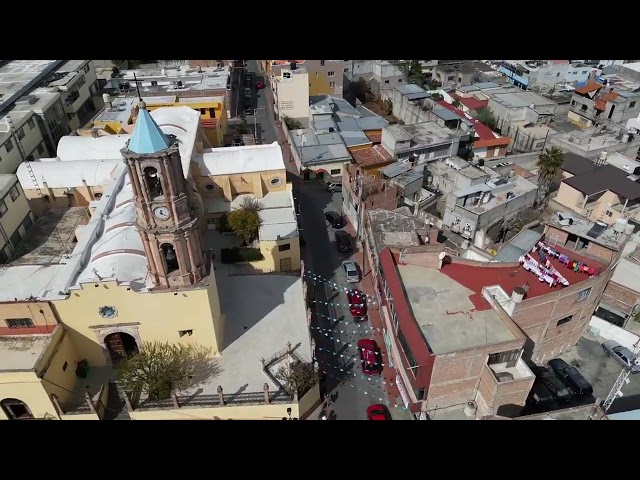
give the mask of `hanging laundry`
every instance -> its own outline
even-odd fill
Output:
[[[597,271],[595,267],[589,267],[587,273],[592,276],[597,274]]]
[[[563,254],[559,256],[559,262],[565,265],[569,262],[569,257],[566,255]]]

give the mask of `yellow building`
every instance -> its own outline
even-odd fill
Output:
[[[59,207],[54,201],[44,199],[50,189],[40,186],[41,196],[30,201],[41,204],[41,214],[17,249],[13,262],[0,268],[0,419],[103,419],[120,418],[141,419],[230,418],[281,419],[291,407],[293,416],[304,417],[320,400],[317,386],[300,398],[288,396],[273,375],[292,358],[310,362],[312,352],[301,275],[236,276],[208,254],[213,249],[205,226],[203,200],[194,187],[202,181],[191,174],[200,167],[196,160],[202,154],[200,116],[188,107],[161,108],[150,114],[142,107],[132,136],[90,137],[67,137],[59,148],[59,159],[22,166],[20,175],[31,168],[36,184],[40,177],[33,167],[40,163],[56,164],[58,175],[47,171],[47,183],[58,186],[70,170],[65,162],[81,170],[76,173],[86,179],[89,172],[120,153],[122,160],[111,169],[99,195],[91,186],[87,190],[93,197],[88,206]],[[195,343],[210,349],[212,357],[191,380],[191,385],[162,400],[150,400],[141,388],[126,392],[114,380],[114,367],[139,350],[144,342]],[[279,256],[270,256],[272,264],[286,254],[279,250],[283,240],[266,241],[259,248],[278,250]],[[263,197],[291,191],[284,185],[280,192],[264,191]],[[273,187],[275,174],[266,178]]]
[[[34,218],[30,211],[28,202],[16,176],[11,174],[0,175],[0,264],[4,263],[13,258],[16,250],[22,239],[33,222]]]
[[[212,147],[224,147],[224,136],[228,131],[227,100],[226,95],[201,97],[181,97],[169,95],[143,98],[149,112],[163,107],[186,106],[200,112],[201,122],[208,144]],[[106,95],[105,106],[84,129],[86,130],[93,129],[104,130],[106,134],[130,133],[136,118],[136,107],[139,101],[137,98],[120,97],[112,99]]]
[[[260,203],[260,216],[262,221],[258,234],[259,249],[264,257],[261,261],[251,262],[252,268],[265,272],[287,272],[301,269],[301,261],[297,220],[291,185],[286,182],[286,171],[281,148],[275,141],[273,144],[205,150],[202,155],[197,155],[193,170],[195,184],[202,197],[206,221],[209,229],[220,229],[220,222],[224,215],[235,209],[240,208],[244,200],[251,197]]]

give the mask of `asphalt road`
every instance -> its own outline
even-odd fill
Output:
[[[348,307],[343,304],[348,303],[345,292],[324,287],[325,283],[317,282],[315,288],[315,297],[317,301],[327,301],[338,305],[316,305],[316,311],[312,320],[312,334],[316,341],[316,357],[321,370],[327,371],[325,385],[332,398],[332,404],[328,410],[333,412],[330,418],[340,420],[366,420],[366,410],[369,405],[380,403],[389,404],[379,376],[365,376],[362,372],[356,345],[359,339],[372,337],[368,333],[371,329],[369,322],[353,323]],[[344,260],[353,259],[352,255],[339,253],[335,245],[335,230],[324,220],[324,212],[330,211],[341,212],[341,193],[328,193],[318,181],[304,183],[300,190],[300,197],[302,217],[302,234],[306,241],[303,254],[305,260],[306,270],[348,288],[359,288],[359,284],[347,284],[341,264]]]
[[[247,60],[247,70],[252,73],[253,83],[252,87],[253,101],[252,107],[257,110],[255,115],[247,115],[246,119],[251,128],[256,128],[256,135],[258,143],[267,144],[277,141],[277,135],[275,129],[273,114],[271,106],[266,104],[266,95],[265,88],[271,88],[267,85],[264,89],[259,90],[255,88],[255,82],[260,81],[267,83],[259,69],[256,60]]]
[[[313,287],[316,301],[331,302],[339,306],[316,304],[312,322],[312,335],[316,344],[316,357],[320,370],[326,371],[324,388],[332,396],[332,403],[328,411],[332,420],[365,420],[368,405],[380,403],[389,404],[379,376],[365,376],[362,372],[356,345],[359,339],[369,337],[370,323],[366,322],[357,324],[353,322],[348,308],[343,305],[348,303],[344,291],[330,291],[325,283],[317,282]],[[324,211],[342,212],[342,193],[328,193],[318,181],[304,183],[300,187],[296,177],[294,193],[297,197],[301,232],[306,242],[302,252],[306,270],[349,288],[360,288],[357,284],[347,284],[341,265],[344,260],[353,259],[352,255],[339,253],[335,245],[334,229],[328,225],[324,218]],[[267,98],[266,90],[254,90],[254,108],[261,109],[255,119],[256,130],[259,143],[271,143],[278,140],[272,106],[266,104]],[[267,83],[260,72],[256,61],[248,60],[247,70],[254,73],[252,80]],[[249,125],[254,125],[254,116],[246,116]],[[395,416],[395,408],[389,407],[390,412]]]

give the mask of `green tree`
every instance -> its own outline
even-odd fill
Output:
[[[438,93],[433,93],[435,94],[431,94],[431,96],[432,100],[436,101],[440,101],[444,100],[444,98],[442,94]]]
[[[556,146],[544,150],[539,157],[536,164],[538,168],[538,177],[539,179],[537,204],[543,208],[546,206],[546,200],[552,184],[558,177],[561,171],[564,158],[564,151]]]
[[[236,133],[242,135],[251,133],[251,130],[246,120],[247,119],[243,119],[241,123],[241,124],[236,127]]]
[[[153,400],[169,398],[172,388],[179,390],[186,388],[191,385],[197,384],[220,373],[217,362],[208,348],[191,344],[173,344],[158,342],[143,342],[139,352],[126,360],[117,367],[116,371],[117,379],[128,389],[134,389],[139,387]]]
[[[310,363],[296,361],[288,365],[283,366],[275,373],[275,378],[280,381],[289,395],[293,397],[296,392],[300,398],[318,383],[318,375],[313,365]]]
[[[452,106],[457,107],[455,108],[459,108],[461,104],[459,100],[458,101],[457,99],[452,102]]]
[[[240,208],[232,211],[228,214],[227,221],[229,226],[236,235],[244,240],[247,245],[251,243],[258,233],[258,229],[261,223],[259,212],[259,208],[257,209],[250,208],[248,209],[241,206]]]
[[[391,99],[387,99],[383,101],[384,114],[388,116],[393,114],[393,103]]]
[[[485,107],[478,110],[477,113],[476,119],[485,125],[493,130],[497,127],[497,120],[494,114],[490,109]]]
[[[286,125],[289,130],[297,130],[302,128],[302,126],[300,122],[287,116],[283,116],[282,118]]]

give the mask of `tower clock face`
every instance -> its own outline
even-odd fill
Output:
[[[170,210],[166,207],[162,206],[154,209],[153,212],[155,217],[160,220],[165,220],[169,219],[171,215]]]

